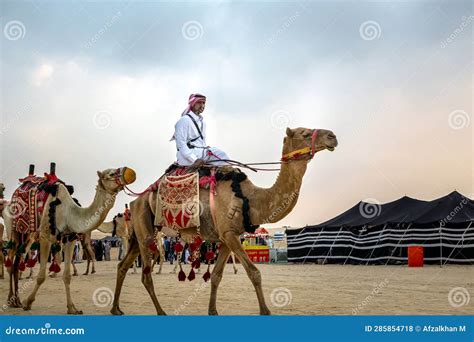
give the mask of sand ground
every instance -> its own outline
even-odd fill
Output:
[[[437,315],[449,315],[474,314],[474,291],[474,266],[429,266],[422,268],[409,268],[405,266],[299,265],[287,264],[259,264],[267,304],[274,315]],[[210,282],[204,283],[201,277],[204,270],[191,282],[178,282],[176,274],[171,273],[173,266],[166,263],[161,274],[152,274],[156,292],[162,308],[170,315],[206,315],[210,291]],[[115,288],[116,266],[119,261],[96,262],[97,273],[84,277],[85,263],[76,264],[81,275],[73,278],[71,286],[73,299],[77,307],[89,315],[109,315],[112,293]],[[259,312],[255,292],[242,266],[237,264],[238,273],[234,274],[231,264],[226,267],[218,293],[217,307],[220,315],[255,315]],[[66,297],[61,274],[55,278],[48,278],[40,290],[31,311],[14,308],[0,307],[0,315],[60,315],[66,313]],[[121,309],[128,315],[154,315],[155,311],[148,294],[141,282],[141,268],[138,274],[127,274],[121,297]],[[20,281],[22,301],[32,291],[35,282],[24,279]],[[8,291],[8,277],[0,281],[0,297],[5,303]],[[190,266],[184,267],[187,274]],[[38,271],[38,266],[34,269],[36,275]]]

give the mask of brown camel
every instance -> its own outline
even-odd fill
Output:
[[[123,189],[124,185],[134,182],[136,177],[135,172],[127,167],[118,169],[108,169],[102,172],[98,171],[98,183],[95,196],[91,205],[85,208],[80,207],[71,196],[66,186],[58,183],[56,195],[49,195],[45,203],[44,212],[49,214],[52,203],[56,203],[55,217],[57,233],[64,234],[85,233],[98,227],[104,220],[115,202],[116,195]],[[15,256],[17,247],[20,240],[19,233],[10,229],[12,239],[15,243],[13,248],[9,252],[12,257],[14,256],[13,266],[9,268],[10,278],[10,290],[8,298],[8,304],[13,307],[21,307],[29,311],[39,289],[46,278],[47,264],[51,248],[57,237],[50,226],[50,216],[46,214],[41,216],[39,224],[40,260],[40,268],[35,287],[32,292],[22,305],[18,295],[18,269],[19,257]],[[73,303],[70,291],[71,273],[70,271],[74,244],[74,240],[65,242],[63,247],[64,255],[64,265],[63,280],[66,288],[68,314],[82,314],[82,311],[78,310]],[[4,210],[5,225],[12,228],[13,219],[11,215],[5,215],[5,211],[14,212],[7,206]],[[31,233],[26,237],[27,251],[33,241],[35,233]]]
[[[302,179],[306,171],[308,163],[316,152],[326,149],[333,151],[338,144],[336,136],[329,130],[315,130],[303,128],[287,129],[283,144],[283,153],[281,169],[274,185],[269,188],[259,188],[247,179],[240,183],[242,192],[248,199],[250,207],[250,220],[253,225],[277,222],[289,214],[296,204],[302,183]],[[246,271],[249,278],[255,288],[261,315],[269,315],[270,311],[265,303],[260,272],[247,255],[242,246],[239,237],[244,231],[242,208],[242,200],[235,195],[231,188],[231,181],[219,181],[216,186],[215,207],[215,225],[209,207],[209,190],[200,189],[200,201],[204,206],[200,219],[200,233],[203,239],[215,242],[221,242],[221,248],[211,276],[211,291],[208,311],[209,315],[217,315],[216,302],[217,290],[230,253],[234,252]],[[156,206],[157,191],[144,194],[131,203],[131,214],[133,225],[133,233],[128,251],[124,259],[119,263],[118,268],[114,300],[111,313],[115,315],[123,315],[119,305],[119,299],[124,279],[131,264],[140,252],[143,260],[142,281],[154,304],[157,314],[165,315],[155,294],[151,274],[144,271],[151,262],[146,242],[154,235],[154,214]],[[191,228],[178,231],[184,241],[189,241],[193,235],[197,233],[197,229]]]

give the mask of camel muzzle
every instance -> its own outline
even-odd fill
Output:
[[[124,166],[122,174],[122,178],[125,184],[128,185],[132,183],[136,180],[136,174],[134,170],[130,168]]]

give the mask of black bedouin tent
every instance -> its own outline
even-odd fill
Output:
[[[409,246],[423,246],[425,263],[430,264],[443,264],[447,263],[474,264],[474,201],[455,191],[448,195],[432,201],[422,201],[405,196],[395,201],[384,204],[361,202],[334,218],[321,224],[297,229],[287,229],[288,262],[303,262],[366,264],[407,264],[407,251]]]

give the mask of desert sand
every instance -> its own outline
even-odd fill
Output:
[[[409,268],[405,266],[381,266],[265,264],[257,264],[261,271],[267,304],[274,315],[436,315],[474,315],[474,282],[474,266],[426,266],[422,268]],[[174,267],[166,263],[161,274],[153,274],[156,294],[163,308],[169,315],[206,315],[210,291],[210,282],[204,283],[202,279],[204,268],[194,281],[179,282],[176,274],[170,273]],[[85,263],[77,264],[80,275],[73,278],[71,286],[73,299],[77,307],[87,315],[108,315],[115,285],[116,269],[116,249],[113,249],[112,261],[96,262],[97,273],[84,277]],[[227,265],[218,293],[217,309],[220,315],[258,315],[258,306],[255,292],[242,266],[238,264],[238,273],[234,274],[231,265]],[[66,313],[66,298],[61,273],[55,278],[48,277],[39,292],[31,311],[15,308],[0,307],[0,315],[61,315]],[[141,282],[141,268],[137,274],[128,273],[121,296],[121,308],[127,315],[154,315],[155,311],[147,292]],[[31,292],[34,282],[22,278],[20,285],[22,301]],[[8,289],[8,277],[0,280],[0,299],[6,304]],[[185,272],[189,272],[190,266],[185,265]],[[37,264],[34,271],[36,276],[39,268]]]

